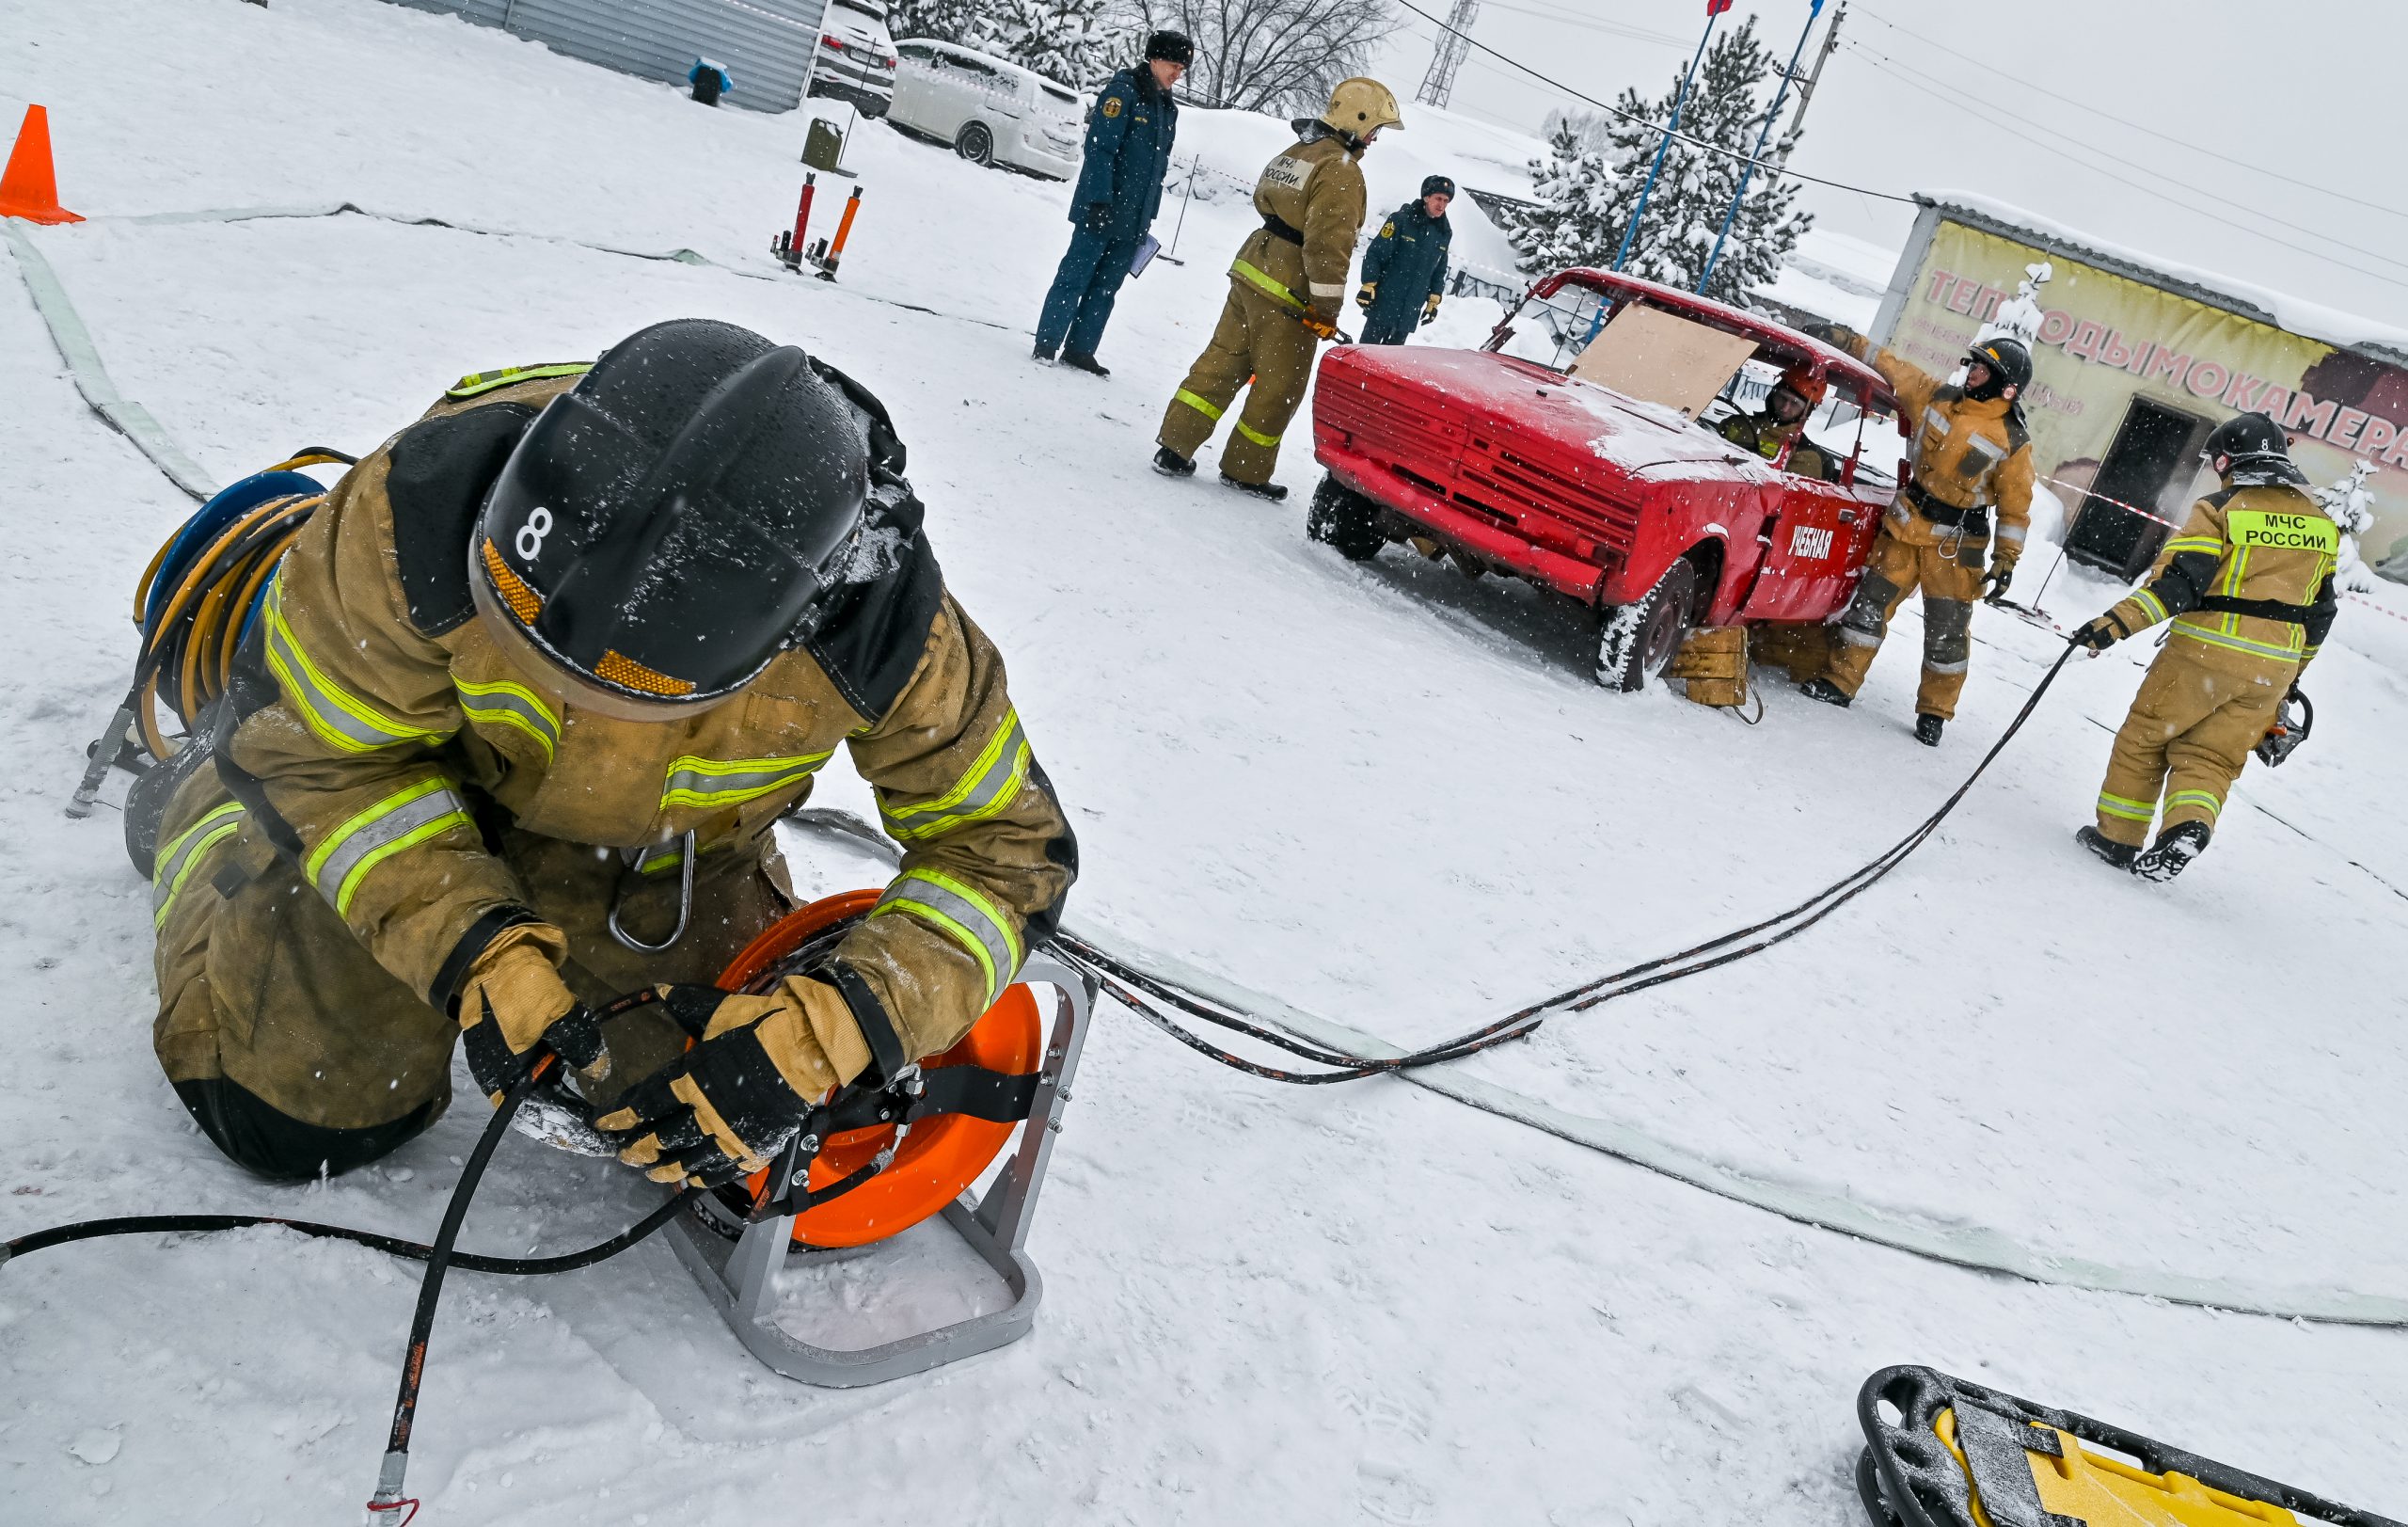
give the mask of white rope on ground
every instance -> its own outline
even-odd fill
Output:
[[[1612,1120],[1576,1114],[1453,1070],[1432,1067],[1402,1073],[1402,1079],[1444,1096],[1781,1217],[1954,1265],[1999,1273],[2047,1285],[2163,1299],[2168,1302],[2271,1317],[2389,1328],[2408,1328],[2408,1299],[2350,1291],[2268,1286],[2047,1255],[2001,1232],[1956,1218],[1865,1203],[1840,1186],[1792,1174],[1766,1173],[1715,1161]],[[184,492],[204,500],[214,490],[146,409],[119,396],[55,274],[12,220],[2,221],[36,304],[89,406],[130,438]],[[1166,955],[1065,921],[1065,931],[1217,1003],[1248,1010],[1303,1039],[1376,1060],[1409,1053],[1369,1033],[1343,1026]],[[324,216],[349,212],[390,221],[460,229],[438,219],[389,217],[345,203],[336,207],[150,215],[141,222],[197,222]],[[878,829],[846,812],[819,807],[808,819],[893,853]],[[747,276],[685,249],[664,256],[581,244],[582,247],[648,259],[680,259]]]
[[[135,445],[180,489],[196,500],[205,501],[217,490],[207,474],[183,453],[144,406],[121,396],[109,376],[85,326],[51,266],[31,241],[18,218],[0,218],[0,231],[5,231],[25,286],[78,390],[92,411]]]

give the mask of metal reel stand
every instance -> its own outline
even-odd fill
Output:
[[[964,1194],[943,1209],[940,1217],[1006,1282],[1012,1298],[1005,1307],[861,1349],[825,1348],[796,1337],[774,1322],[776,1275],[781,1269],[876,1255],[879,1247],[815,1250],[794,1245],[792,1215],[776,1215],[748,1223],[733,1241],[688,1211],[673,1221],[673,1246],[746,1349],[782,1376],[822,1387],[859,1388],[913,1375],[1006,1345],[1030,1331],[1044,1288],[1024,1246],[1092,1011],[1095,994],[1083,977],[1040,950],[1024,964],[1017,984],[1052,986],[1056,994],[1055,1013],[1046,1043],[1035,1099],[1009,1161],[982,1195]],[[782,1182],[793,1167],[782,1157],[772,1180]]]

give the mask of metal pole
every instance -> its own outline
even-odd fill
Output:
[[[1616,272],[1623,269],[1674,134],[1677,130],[1687,89],[1727,0],[1719,6],[1710,0],[1708,24],[1698,49],[1676,94],[1671,116],[1640,198],[1633,211],[1612,266]]]
[[[1200,152],[1192,158],[1190,174],[1188,178],[1178,220],[1176,224],[1170,248],[1165,255],[1174,255],[1183,228],[1184,216],[1189,204],[1192,200],[1196,178],[1200,169]]]
[[[1777,118],[1807,39],[1819,13],[1822,0],[1810,0],[1810,17],[1800,35],[1791,61],[1766,118],[1758,141],[1745,167],[1715,244],[1695,288],[1699,295],[1703,294],[1751,183],[1754,168],[1762,158],[1774,121]]]
[[[1789,132],[1793,136],[1798,132],[1814,89],[1818,84],[1823,66],[1835,52],[1840,29],[1846,12],[1846,0],[1840,0],[1814,65],[1808,77],[1800,86],[1800,98]]]

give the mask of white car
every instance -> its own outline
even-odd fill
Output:
[[[808,87],[811,95],[831,97],[851,103],[863,116],[875,118],[886,112],[895,86],[897,58],[887,26],[886,0],[830,0],[821,22],[820,53]]]
[[[959,46],[928,40],[906,40],[897,45],[898,66],[887,121],[900,129],[951,145],[961,157],[981,165],[1005,167],[1049,179],[1069,180],[1078,174],[1084,131],[1081,98],[1069,88],[1008,61]]]

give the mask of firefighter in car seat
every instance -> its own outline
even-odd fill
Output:
[[[1801,364],[1788,369],[1767,393],[1763,411],[1755,415],[1735,414],[1720,425],[1721,437],[1773,462],[1781,459],[1783,447],[1788,447],[1785,470],[1824,481],[1835,480],[1832,466],[1826,454],[1802,435],[1806,421],[1827,393],[1827,382]]]
[[[275,1179],[346,1171],[392,1151],[445,1111],[455,1042],[488,1096],[504,1091],[539,1044],[569,1060],[626,1159],[659,1180],[719,1181],[761,1153],[839,1082],[887,1075],[959,1040],[1052,931],[1077,866],[1071,832],[1019,724],[999,654],[945,590],[887,412],[869,392],[816,358],[722,322],[680,319],[642,329],[594,362],[471,375],[348,473],[297,535],[197,746],[214,756],[167,799],[154,867],[158,1057],[178,1096],[211,1140],[238,1163]],[[726,962],[793,905],[772,828],[838,746],[848,747],[906,855],[882,901],[820,964],[757,995],[708,990]],[[594,1007],[675,982],[615,1016]]]
[[[1924,597],[1924,663],[1916,700],[1918,741],[1936,746],[1962,692],[1970,659],[1972,601],[2004,595],[2025,543],[2034,475],[2028,433],[2018,400],[2034,374],[2029,348],[2012,336],[1982,341],[1969,348],[1964,383],[1947,386],[1898,355],[1842,327],[1809,331],[1871,364],[1888,380],[1913,432],[1909,475],[1890,507],[1853,600],[1838,624],[1838,639],[1826,673],[1801,686],[1809,697],[1845,707],[1857,695],[1898,607],[1920,585]]]

